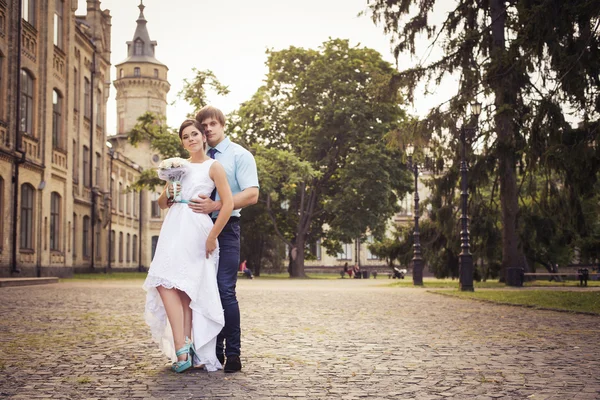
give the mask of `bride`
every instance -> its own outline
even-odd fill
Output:
[[[187,173],[182,177],[181,186],[182,202],[176,202],[170,207],[162,226],[154,257],[143,287],[146,291],[145,319],[151,330],[152,336],[163,352],[173,361],[172,371],[182,372],[194,366],[204,366],[209,372],[222,368],[215,354],[216,338],[225,323],[216,278],[219,251],[217,237],[225,225],[233,207],[233,199],[224,168],[217,162],[206,155],[206,137],[195,120],[188,119],[183,122],[179,130],[180,140],[190,155]],[[200,194],[210,196],[215,187],[224,206],[214,224],[208,215],[193,212],[185,201]],[[174,192],[169,183],[157,201],[161,209],[166,209],[173,200],[167,195]]]

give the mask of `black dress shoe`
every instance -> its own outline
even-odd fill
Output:
[[[227,373],[232,373],[240,371],[242,368],[240,357],[235,355],[231,355],[233,356],[228,356],[224,368],[224,372]]]
[[[216,356],[218,360],[221,364],[222,365],[224,365],[225,361],[225,357],[224,354],[220,353],[217,353]]]

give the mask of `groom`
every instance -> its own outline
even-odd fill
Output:
[[[259,185],[256,165],[253,155],[241,146],[232,142],[225,134],[225,117],[222,111],[212,106],[205,106],[197,113],[196,118],[207,138],[209,156],[219,161],[225,169],[234,200],[234,209],[227,224],[218,237],[220,252],[217,280],[222,304],[224,310],[225,326],[217,338],[217,345],[216,349],[217,357],[224,366],[224,372],[229,373],[240,371],[242,367],[240,356],[241,341],[240,314],[236,293],[237,272],[240,260],[240,209],[256,203],[259,195]],[[212,197],[202,196],[191,200],[189,204],[193,211],[199,213],[208,213],[215,221],[221,206],[218,194],[213,193]],[[227,359],[224,364],[226,354]]]

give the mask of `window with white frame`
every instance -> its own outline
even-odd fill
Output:
[[[21,73],[21,92],[20,115],[21,122],[20,125],[21,132],[34,137],[33,126],[34,91],[34,80],[31,74],[22,68]]]
[[[366,245],[367,243],[367,259],[370,260],[379,260],[379,257],[378,257],[371,253],[371,252],[369,249],[368,245],[374,243],[374,238],[372,235],[368,235]]]
[[[59,92],[55,88],[53,91],[53,108],[52,131],[52,143],[54,148],[63,149],[63,124],[62,120],[63,110],[63,98]]]
[[[61,49],[63,49],[64,36],[63,31],[64,9],[64,0],[55,0],[54,28],[54,45]]]
[[[22,18],[26,21],[33,26],[36,26],[36,0],[21,0],[22,4]]]
[[[337,259],[340,260],[352,260],[352,250],[353,244],[351,243],[346,243],[342,244],[342,251],[337,254]]]

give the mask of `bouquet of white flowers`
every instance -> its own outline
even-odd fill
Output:
[[[176,202],[181,202],[181,180],[188,170],[189,161],[178,157],[164,159],[159,165],[158,170],[158,177],[163,180],[172,183],[174,192],[173,195],[173,200]],[[169,194],[168,189],[167,191],[167,197]]]

